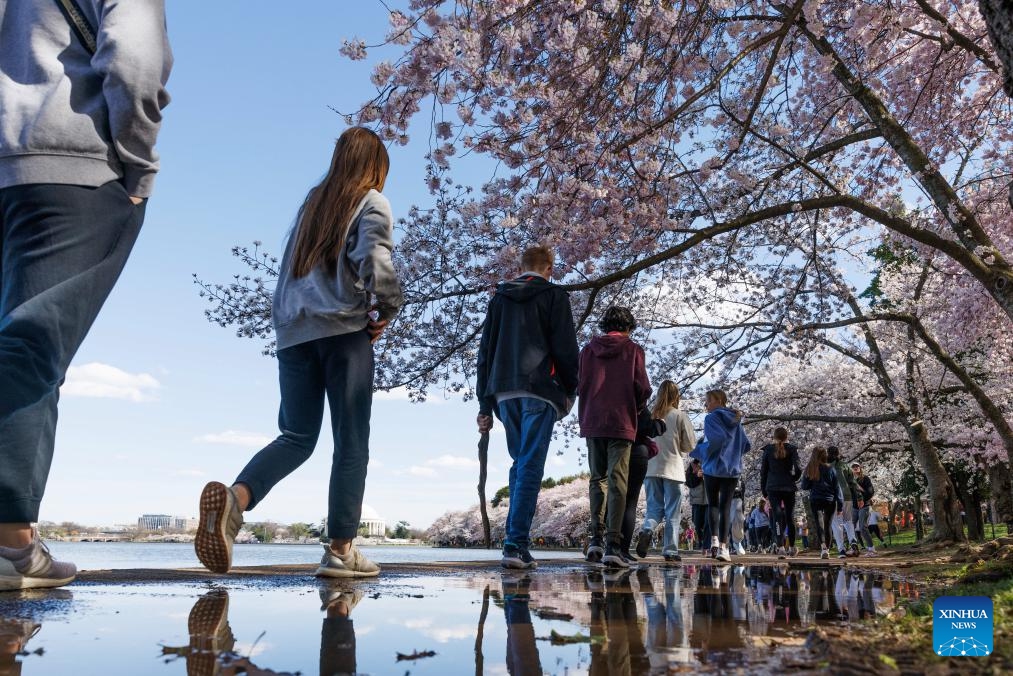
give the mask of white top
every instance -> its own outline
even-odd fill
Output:
[[[680,482],[685,482],[685,458],[694,449],[696,441],[692,425],[687,414],[679,409],[671,409],[664,418],[667,428],[663,435],[654,439],[659,448],[659,453],[648,462],[647,476],[664,478]]]

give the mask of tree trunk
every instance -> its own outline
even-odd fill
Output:
[[[984,539],[983,529],[981,525],[980,508],[980,503],[976,495],[965,487],[961,486],[957,488],[959,497],[964,509],[967,533],[968,540],[979,541]]]
[[[890,504],[889,511],[889,520],[887,526],[887,531],[889,535],[894,535],[898,533],[899,529],[896,519],[898,510],[900,510],[903,516],[903,511],[902,504],[899,500],[895,500]]]
[[[1010,528],[1010,532],[1013,533],[1013,478],[1011,474],[1009,462],[996,461],[988,465],[988,476],[991,486],[991,491],[996,513],[995,517],[1001,522],[1007,524]]]
[[[986,23],[990,37],[1003,68],[1003,83],[1004,89],[1008,96],[1013,97],[1013,3],[1008,0],[979,0],[979,6]]]
[[[924,424],[921,420],[910,423],[904,422],[915,456],[926,479],[929,495],[932,502],[933,525],[932,540],[962,542],[967,540],[960,517],[957,492],[950,479],[936,449],[929,438]],[[920,503],[916,508],[916,518],[920,519],[921,509]]]
[[[915,526],[915,538],[916,542],[920,542],[925,539],[924,519],[921,509],[922,496],[919,493],[914,500],[914,506],[912,512],[914,516]]]

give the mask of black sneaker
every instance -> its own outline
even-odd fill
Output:
[[[624,550],[620,550],[620,556],[632,567],[639,567],[638,560],[634,557],[628,551]]]
[[[857,541],[851,541],[849,547],[850,551],[848,556],[858,556],[860,552],[860,547]]]
[[[502,567],[510,569],[532,569],[537,568],[537,564],[530,554],[526,547],[510,544],[504,546],[501,562]]]
[[[604,555],[605,551],[600,538],[595,537],[590,540],[586,553],[586,561],[593,563],[600,563]]]
[[[642,559],[646,557],[652,541],[653,537],[652,531],[646,529],[642,529],[639,534],[636,550],[637,556]]]
[[[626,569],[631,567],[622,556],[622,548],[617,544],[609,543],[606,547],[601,561],[604,566],[608,568],[615,568]]]
[[[665,561],[674,562],[678,562],[682,560],[682,558],[678,551],[679,550],[665,550],[663,553],[663,557]]]

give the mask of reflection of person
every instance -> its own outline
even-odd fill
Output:
[[[356,646],[353,622],[350,616],[352,610],[363,597],[363,592],[358,589],[347,591],[331,587],[322,587],[320,593],[326,615],[322,625],[320,659],[320,676],[336,676],[356,673]]]
[[[699,459],[693,458],[686,474],[686,484],[689,489],[689,493],[692,518],[699,548],[705,553],[709,547],[711,536],[708,515],[708,508],[703,480],[703,470]]]
[[[664,589],[663,597],[656,593],[648,569],[642,569],[637,572],[637,577],[644,602],[648,622],[646,647],[652,671],[667,668],[670,662],[688,662],[691,658],[689,638],[684,624],[680,588],[683,572],[679,569],[667,568],[662,570]]]
[[[483,326],[476,367],[476,397],[479,404],[478,431],[485,434],[492,429],[494,411],[503,423],[512,464],[509,473],[509,504],[501,565],[507,568],[532,568],[536,565],[529,552],[530,528],[535,511],[553,426],[568,413],[573,404],[577,387],[578,349],[570,302],[567,293],[551,282],[555,254],[547,246],[536,246],[525,249],[519,261],[522,272],[516,279],[500,283],[489,305]]]
[[[41,626],[30,619],[1,617],[0,622],[0,676],[21,676],[21,662],[15,658],[24,650],[27,642],[40,631]]]
[[[159,163],[154,147],[168,96],[164,88],[173,61],[166,35],[163,1],[133,2],[94,0],[82,3],[81,18],[88,28],[75,33],[55,1],[4,0],[0,5],[0,246],[3,261],[0,299],[0,590],[62,586],[74,580],[76,569],[71,563],[55,562],[34,531],[53,458],[59,394],[67,369],[121,272],[138,236]]]
[[[592,635],[605,636],[605,649],[595,650],[592,643],[590,674],[624,675],[646,673],[650,666],[639,625],[636,605],[630,582],[631,570],[614,571],[604,574],[605,598],[592,594]]]
[[[329,540],[316,575],[331,577],[377,576],[380,568],[352,544],[359,528],[369,455],[370,418],[374,375],[373,345],[403,303],[399,281],[392,264],[393,220],[389,202],[382,194],[390,162],[384,144],[373,131],[355,126],[343,132],[336,143],[328,173],[306,196],[285,250],[272,303],[281,395],[279,418],[280,435],[249,461],[230,488],[216,481],[206,484],[200,499],[200,522],[194,545],[199,560],[212,572],[225,573],[231,566],[233,541],[242,523],[242,512],[256,507],[275,485],[311,457],[321,430],[325,396],[329,404],[334,446],[329,485],[327,532]]]
[[[510,577],[503,575],[502,580],[505,619],[507,627],[507,647],[506,660],[508,673],[514,676],[522,676],[528,674],[541,674],[542,670],[529,607],[530,600],[529,591],[531,580],[530,576]]]

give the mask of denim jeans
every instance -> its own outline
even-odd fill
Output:
[[[329,405],[334,444],[329,487],[327,534],[332,539],[355,538],[359,526],[369,455],[369,440],[374,368],[373,351],[366,330],[309,341],[279,350],[277,354],[281,399],[278,423],[281,434],[252,458],[234,482],[247,485],[252,495],[248,509],[253,509],[278,482],[305,462],[314,451],[321,428],[325,395]]]
[[[846,499],[844,501],[843,513],[839,514],[835,513],[833,518],[832,529],[833,535],[837,545],[838,550],[843,552],[849,545],[852,542],[856,541],[855,529],[852,517],[854,509],[850,500]]]
[[[36,522],[53,457],[59,390],[69,366],[119,276],[140,231],[146,203],[134,206],[121,183],[114,181],[97,188],[43,183],[0,188],[0,469],[0,523]]]
[[[509,454],[513,461],[509,473],[509,506],[505,531],[505,542],[527,548],[530,542],[530,528],[535,512],[553,426],[556,420],[556,411],[552,405],[542,400],[531,397],[522,397],[504,400],[498,404],[499,417],[504,426]]]
[[[530,612],[528,599],[506,597],[503,602],[504,612],[507,629],[507,650],[506,654],[507,672],[512,676],[520,676],[528,674],[543,674]]]
[[[625,510],[626,496],[628,486],[629,466],[632,443],[628,440],[604,438],[587,438],[588,449],[590,516],[590,528],[592,537],[600,537],[603,530],[609,542],[619,545],[621,539],[622,521]]]
[[[683,497],[682,482],[655,476],[645,478],[646,500],[646,513],[643,529],[653,531],[663,518],[665,522],[662,552],[678,552],[678,543],[677,536],[680,526],[681,505]]]
[[[874,547],[872,536],[868,528],[868,521],[871,508],[870,504],[866,504],[856,512],[856,532],[859,542],[870,549]]]

